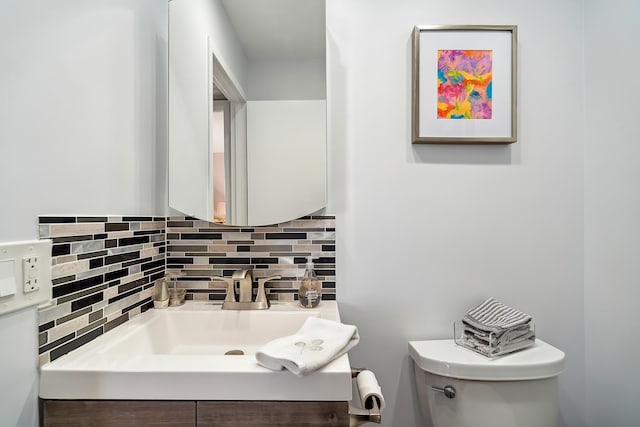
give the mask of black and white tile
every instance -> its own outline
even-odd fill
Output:
[[[118,216],[40,216],[39,221],[40,238],[52,239],[52,274],[53,296],[52,305],[39,310],[39,342],[40,364],[53,360],[80,346],[153,306],[152,298],[155,281],[165,275],[165,230],[166,222],[164,217]]]
[[[229,227],[187,217],[104,216],[39,216],[39,237],[52,239],[52,271],[53,299],[51,305],[39,310],[39,349],[41,365],[68,353],[152,307],[155,282],[166,275],[178,275],[178,286],[187,289],[187,298],[220,301],[226,296],[224,282],[212,281],[212,276],[230,277],[234,270],[252,268],[255,279],[279,275],[281,279],[268,282],[266,287],[269,300],[296,301],[298,288],[304,273],[307,257],[312,257],[316,274],[323,284],[323,300],[334,300],[336,296],[335,267],[335,216],[311,216],[272,226],[260,227]]]
[[[170,217],[167,222],[167,274],[181,273],[177,280],[179,287],[187,288],[187,299],[223,300],[225,296],[225,282],[213,281],[212,276],[230,277],[234,270],[252,268],[255,279],[279,275],[281,279],[268,282],[266,288],[269,300],[296,301],[300,282],[304,274],[307,257],[312,256],[316,274],[323,284],[323,300],[335,300],[335,216],[311,216],[272,226],[258,227],[230,227],[186,217]]]

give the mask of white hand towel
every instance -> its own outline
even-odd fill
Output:
[[[278,370],[285,368],[298,376],[307,375],[319,369],[331,361],[346,353],[359,342],[359,335],[356,326],[344,324],[330,320],[313,317],[309,317],[296,334],[276,339],[266,344],[256,352],[256,358],[259,364],[269,369]]]

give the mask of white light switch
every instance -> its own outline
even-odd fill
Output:
[[[15,265],[15,260],[6,260],[0,261],[0,297],[7,297],[15,294],[17,290],[16,288]]]

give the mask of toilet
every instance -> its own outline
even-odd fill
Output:
[[[565,353],[537,338],[533,347],[491,360],[455,344],[454,340],[438,340],[411,341],[408,349],[413,360],[418,397],[426,427],[553,427],[557,425],[558,407],[558,377],[564,368]]]

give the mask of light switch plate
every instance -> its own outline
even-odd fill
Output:
[[[0,314],[14,311],[29,306],[42,304],[50,301],[52,297],[51,270],[51,254],[52,244],[51,240],[28,241],[5,243],[0,243],[0,283]]]
[[[0,297],[5,297],[13,295],[16,293],[15,268],[15,260],[8,259],[0,261]]]

